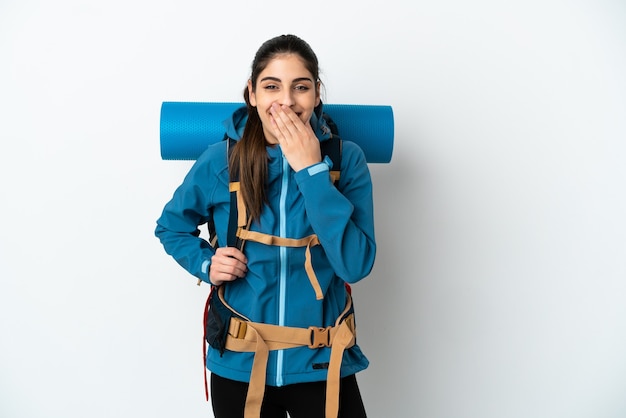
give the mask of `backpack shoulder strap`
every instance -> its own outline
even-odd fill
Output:
[[[331,133],[330,138],[320,143],[322,158],[329,157],[333,164],[330,172],[333,183],[337,185],[340,177],[342,150],[342,141],[339,135],[339,131],[336,124],[328,114],[324,113],[323,112],[322,117],[330,129]]]
[[[244,245],[245,241],[236,234],[239,227],[248,228],[250,220],[247,216],[239,190],[239,173],[232,173],[229,180],[230,196],[230,208],[227,237],[227,245],[242,250]],[[333,166],[330,172],[331,178],[334,184],[337,186],[340,176],[342,149],[342,141],[338,134],[337,126],[327,114],[322,115],[331,130],[330,138],[320,143],[322,158],[328,157],[332,161]],[[228,161],[236,141],[229,138],[224,138],[229,141],[228,146]]]
[[[331,178],[336,187],[340,178],[341,161],[342,149],[342,142],[339,136],[332,135],[330,138],[320,143],[322,158],[328,157],[332,161],[333,165],[330,171]]]
[[[230,201],[229,219],[227,233],[227,246],[231,247],[235,247],[242,251],[243,247],[243,241],[237,235],[237,231],[240,222],[239,215],[239,204],[242,204],[241,199],[241,195],[239,192],[239,173],[232,173],[229,168],[229,179]],[[236,143],[236,141],[228,137],[227,154],[228,162],[230,162],[230,157],[233,149]],[[246,216],[245,211],[245,207],[242,207],[244,211],[243,216]]]
[[[209,237],[209,243],[212,247],[216,249],[219,245],[217,237],[216,229],[212,211],[209,214],[209,218],[207,222],[207,226]],[[225,134],[224,136],[224,140],[227,141],[227,165],[229,162],[231,153],[236,141]],[[228,241],[227,245],[231,246],[230,238],[231,234],[231,220],[229,218],[228,235]],[[233,198],[237,199],[236,198],[236,194],[231,191],[231,202],[230,206],[233,207]],[[235,211],[234,215],[235,219],[233,234],[235,233],[237,228],[236,221],[237,212]],[[231,177],[230,182],[234,181],[238,182],[238,178],[233,180]],[[236,199],[235,201],[234,207],[236,207]],[[231,210],[231,218],[233,214]]]

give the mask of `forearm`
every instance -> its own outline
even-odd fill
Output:
[[[210,260],[214,253],[214,249],[210,246],[208,242],[198,236],[197,233],[174,231],[163,225],[163,219],[159,219],[155,233],[159,239],[167,253],[175,259],[177,263],[194,276],[203,281],[209,282],[208,274],[210,265]]]
[[[356,180],[344,191],[347,195],[342,194],[330,181],[329,174],[315,165],[311,171],[313,175],[302,173],[297,174],[299,187],[305,198],[305,204],[308,218],[331,264],[337,275],[347,282],[353,283],[367,276],[373,267],[376,253],[374,230],[371,185],[366,166],[364,172],[353,173]]]

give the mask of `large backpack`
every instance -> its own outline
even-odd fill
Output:
[[[225,349],[229,330],[228,322],[234,322],[245,325],[246,321],[238,313],[231,309],[223,298],[223,287],[212,286],[205,305],[203,320],[204,335],[203,342],[205,397],[209,399],[206,366],[207,343],[221,352]],[[227,233],[227,245],[243,250],[244,243],[251,234],[256,234],[248,230],[250,220],[239,196],[239,179],[237,173],[232,175],[229,180],[230,194],[230,212]],[[333,182],[337,187],[340,177],[340,173],[342,153],[342,143],[337,126],[329,115],[323,113],[322,117],[330,130],[330,137],[326,140],[320,142],[320,146],[322,158],[328,157],[333,163],[330,173]],[[341,334],[337,341],[344,340],[338,343],[340,352],[354,344],[354,338],[355,328],[350,286],[346,282],[346,288],[348,292],[348,301],[345,309],[338,319],[333,331],[333,337],[337,334]],[[330,328],[328,329],[316,329],[311,335],[310,348],[325,346],[331,343]],[[307,253],[310,246],[320,244],[315,235],[313,240],[295,240],[274,237],[278,242],[270,245],[307,246]],[[338,365],[334,365],[332,374],[336,377],[328,385],[328,397],[334,399],[332,410],[337,408],[336,401],[338,390]],[[207,223],[209,242],[216,249],[218,244],[214,220],[212,215]],[[223,140],[228,141],[227,148],[227,156],[228,162],[236,141],[225,134]],[[309,275],[318,299],[322,298],[321,291],[316,279],[312,279]],[[246,401],[260,407],[258,396],[256,401],[250,401],[250,395]],[[307,274],[313,274],[310,263],[307,267]],[[337,360],[340,364],[340,354]],[[253,385],[258,388],[261,384]],[[199,280],[198,285],[203,281]]]

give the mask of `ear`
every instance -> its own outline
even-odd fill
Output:
[[[316,84],[316,92],[315,107],[319,106],[321,98],[321,82],[318,81]]]
[[[253,88],[251,80],[249,79],[247,83],[248,92],[250,103],[253,107],[256,107],[257,103],[256,102],[256,97]]]

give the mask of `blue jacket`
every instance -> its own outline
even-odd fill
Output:
[[[301,238],[316,233],[321,245],[311,247],[311,256],[314,270],[324,295],[323,300],[316,300],[315,293],[305,272],[305,249],[269,246],[253,242],[246,242],[245,251],[248,262],[248,271],[245,277],[227,284],[224,297],[233,308],[254,322],[307,328],[311,326],[325,327],[332,325],[346,305],[346,283],[355,283],[368,275],[373,267],[376,250],[374,231],[372,187],[369,170],[363,152],[354,142],[343,141],[341,177],[337,187],[331,182],[328,162],[322,162],[296,173],[291,169],[278,146],[268,146],[268,203],[263,210],[260,221],[252,224],[251,229],[282,237]],[[219,244],[226,245],[230,203],[226,140],[210,145],[197,160],[166,206],[157,222],[156,234],[168,254],[193,275],[208,283],[208,271],[214,250],[199,234],[198,226],[206,223],[212,210]],[[325,380],[330,356],[330,348],[311,349],[306,346],[270,352],[266,382],[273,386]],[[207,369],[225,378],[248,382],[254,354],[226,351],[222,355],[211,347],[207,356]],[[342,377],[361,371],[368,366],[368,361],[356,344],[345,352],[341,368]],[[225,123],[228,135],[238,140],[247,115],[242,110],[234,113],[231,119]],[[321,117],[321,107],[311,122],[320,141],[327,140],[329,131]]]

